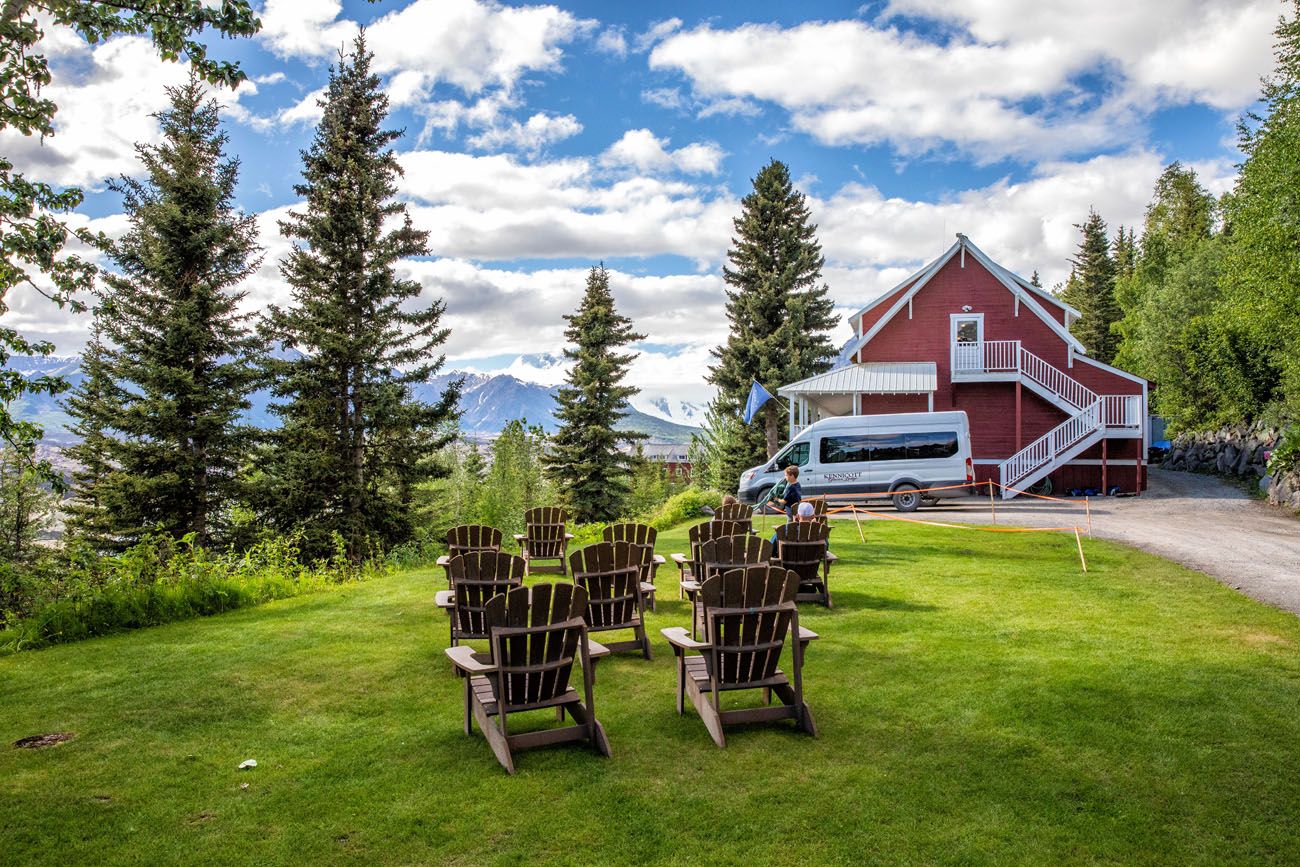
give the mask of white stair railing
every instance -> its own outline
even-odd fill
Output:
[[[1002,463],[999,468],[1001,485],[1005,488],[1013,488],[1023,480],[1042,468],[1056,463],[1061,455],[1099,431],[1102,426],[1102,401],[1096,398],[1092,403]]]
[[[1023,375],[1037,383],[1068,404],[1079,410],[1089,406],[1098,400],[1098,396],[1084,385],[1029,351],[1022,347],[1020,353],[1020,370]]]

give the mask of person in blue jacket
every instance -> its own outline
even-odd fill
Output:
[[[792,465],[785,468],[785,484],[784,489],[769,501],[770,505],[778,508],[786,514],[788,520],[794,520],[795,511],[802,499],[801,487],[798,481],[799,467]],[[777,544],[775,531],[771,539],[773,546]]]

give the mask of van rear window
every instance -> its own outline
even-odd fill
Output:
[[[820,445],[820,459],[822,464],[875,461],[934,459],[952,457],[958,453],[959,444],[957,432],[914,432],[908,433],[832,436],[822,438]]]

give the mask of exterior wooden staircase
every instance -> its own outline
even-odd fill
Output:
[[[1098,395],[1070,376],[1023,347],[1019,341],[983,341],[975,343],[955,343],[952,348],[952,370],[955,381],[972,381],[990,379],[1015,380],[1065,413],[1067,419],[998,465],[1003,499],[1010,499],[1095,445],[1106,436],[1108,428],[1140,429],[1138,399],[1127,395]]]

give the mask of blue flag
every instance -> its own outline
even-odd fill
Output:
[[[774,396],[755,380],[752,385],[742,416],[744,423],[749,424],[767,400],[772,399]]]

